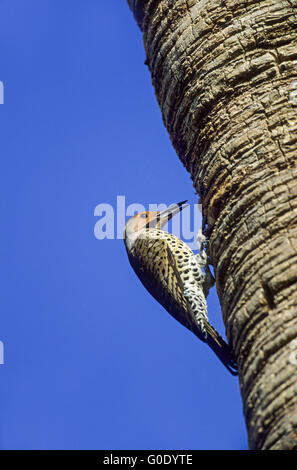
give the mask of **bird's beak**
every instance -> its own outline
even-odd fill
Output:
[[[182,210],[186,207],[190,205],[188,204],[184,204],[188,201],[186,200],[172,205],[163,211],[156,213],[156,216],[147,223],[147,228],[162,228],[171,218]]]

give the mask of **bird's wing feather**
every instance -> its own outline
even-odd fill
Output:
[[[196,320],[190,304],[188,300],[184,294],[183,295],[184,289],[184,284],[175,261],[174,256],[170,248],[167,243],[166,247],[168,262],[172,269],[177,282],[177,287],[184,299],[185,303],[186,309],[191,317],[191,323],[196,324]]]
[[[165,239],[144,238],[137,239],[134,245],[134,252],[132,256],[130,254],[130,261],[136,273],[143,284],[150,293],[172,316],[186,327],[192,331],[195,329],[195,320],[189,308],[188,302],[183,293],[183,285],[172,254]]]

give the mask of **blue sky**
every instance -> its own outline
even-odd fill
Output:
[[[1,173],[1,300],[0,339],[4,344],[5,364],[0,366],[0,447],[7,449],[246,449],[247,440],[238,381],[228,373],[209,349],[178,323],[147,293],[130,268],[122,240],[96,240],[94,208],[101,203],[116,205],[117,195],[124,195],[127,204],[171,203],[186,199],[196,203],[192,181],[173,150],[156,101],[145,59],[141,34],[125,1],[101,2],[97,0],[0,0],[0,79],[4,84],[4,105],[0,105],[2,166]],[[213,288],[209,298],[209,313],[213,323],[223,333],[218,300]]]

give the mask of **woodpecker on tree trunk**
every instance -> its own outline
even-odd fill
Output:
[[[175,236],[161,229],[165,224],[185,207],[185,201],[178,204],[174,204],[164,211],[158,212],[149,211],[141,212],[129,219],[125,226],[124,239],[130,263],[138,277],[149,292],[173,317],[190,330],[200,339],[208,344],[222,362],[233,375],[237,375],[237,365],[230,347],[210,324],[208,319],[206,298],[210,287],[215,283],[207,262],[207,256],[204,250],[204,237],[200,238],[201,244],[199,252],[196,256],[186,243]]]

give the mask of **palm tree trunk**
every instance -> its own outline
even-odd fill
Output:
[[[228,338],[238,360],[240,384],[251,449],[297,449],[297,156],[297,0],[127,0],[143,33],[147,60],[156,94],[172,143],[185,167],[190,173],[201,200],[210,238],[209,253],[215,268],[217,288]]]

